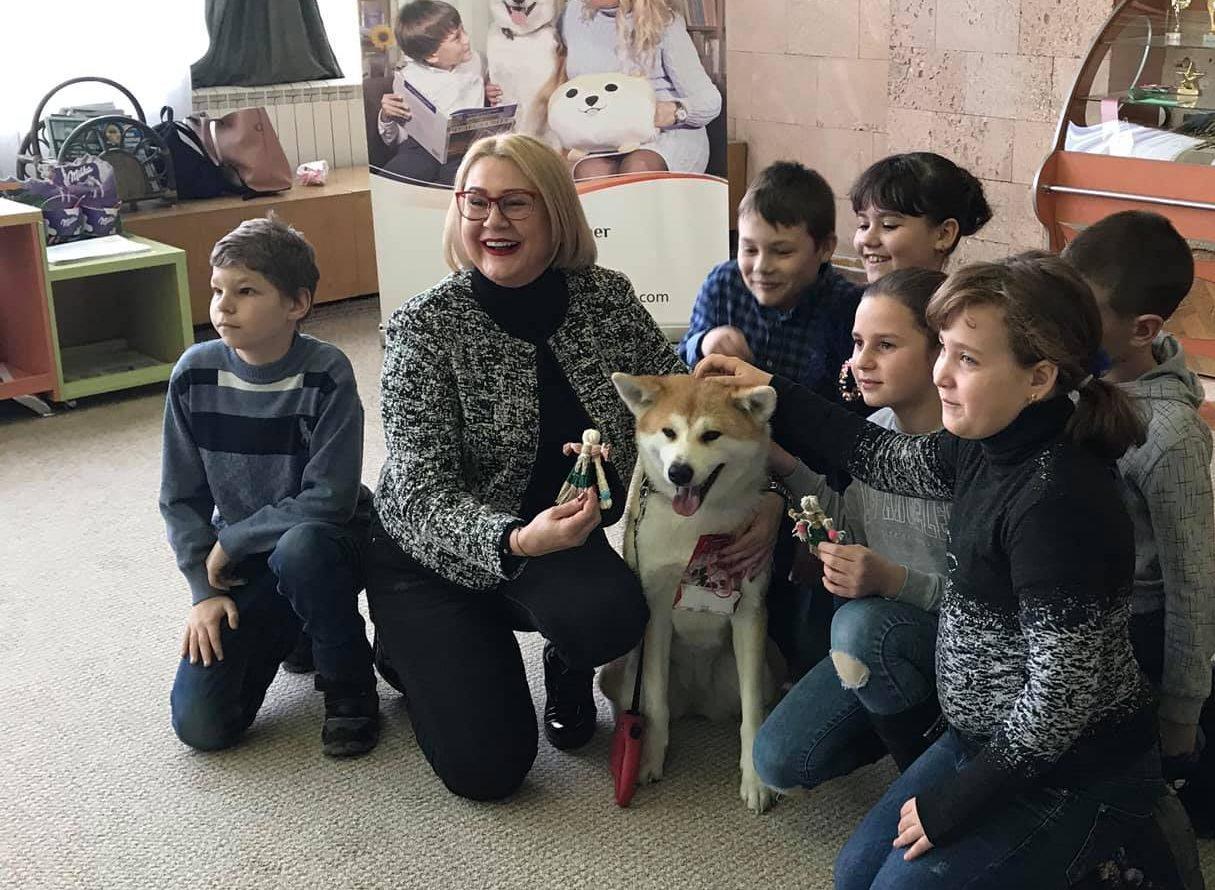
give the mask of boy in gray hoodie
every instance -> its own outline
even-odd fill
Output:
[[[1145,673],[1159,689],[1159,729],[1166,779],[1188,779],[1180,795],[1200,833],[1209,830],[1215,802],[1215,740],[1209,728],[1215,712],[1209,700],[1212,687],[1212,656],[1215,651],[1215,516],[1211,480],[1212,434],[1197,412],[1205,394],[1195,375],[1187,369],[1178,339],[1160,330],[1192,287],[1195,265],[1188,245],[1165,217],[1153,213],[1128,211],[1109,216],[1080,233],[1063,254],[1090,283],[1103,317],[1103,346],[1112,361],[1106,379],[1120,384],[1133,399],[1147,422],[1146,443],[1128,450],[1118,463],[1124,482],[1124,498],[1135,528],[1136,562],[1130,631],[1136,654]],[[1206,754],[1200,722],[1208,725]]]

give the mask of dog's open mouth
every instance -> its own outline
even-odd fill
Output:
[[[535,7],[537,3],[525,4],[513,4],[509,2],[504,2],[504,5],[513,24],[520,26],[526,26],[528,17]]]
[[[672,504],[673,508],[677,514],[687,517],[691,516],[697,512],[715,481],[724,467],[724,463],[718,465],[701,486],[678,486]]]

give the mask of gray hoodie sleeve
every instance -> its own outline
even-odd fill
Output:
[[[1211,441],[1204,428],[1201,435],[1180,436],[1161,455],[1143,481],[1143,492],[1149,512],[1164,584],[1165,627],[1164,667],[1161,684],[1160,717],[1177,723],[1196,724],[1204,701],[1211,692],[1211,658],[1215,648],[1215,519],[1210,473]]]

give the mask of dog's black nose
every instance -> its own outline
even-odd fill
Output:
[[[594,106],[597,102],[598,96],[594,94],[585,97],[585,103],[589,106]]]
[[[684,486],[689,484],[694,476],[694,471],[691,466],[681,463],[673,463],[668,470],[668,477],[672,483],[678,486]]]

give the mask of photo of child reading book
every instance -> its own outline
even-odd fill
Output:
[[[482,57],[472,47],[458,9],[442,0],[413,0],[401,6],[395,21],[394,34],[405,61],[393,74],[392,91],[382,95],[376,132],[385,146],[395,147],[395,153],[381,166],[381,171],[422,183],[451,186],[464,151],[475,139],[514,128],[514,105],[499,107],[503,91],[496,85],[486,81]]]

